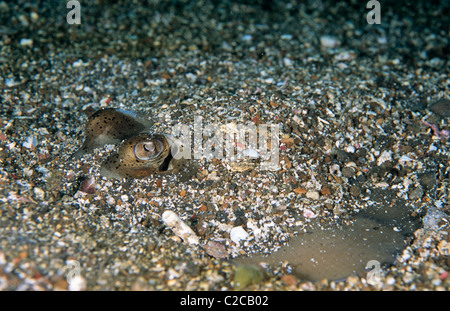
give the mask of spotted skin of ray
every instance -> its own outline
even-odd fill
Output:
[[[90,116],[86,125],[84,143],[71,157],[71,159],[77,159],[86,154],[91,152],[96,148],[102,147],[107,144],[114,144],[145,131],[151,126],[151,122],[147,120],[139,118],[134,114],[120,109],[106,108],[97,111]]]

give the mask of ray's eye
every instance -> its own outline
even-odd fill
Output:
[[[152,141],[148,141],[137,143],[134,148],[134,153],[136,157],[137,158],[141,160],[148,160],[153,159],[158,156],[163,148],[163,144],[161,141],[157,140],[150,140]]]

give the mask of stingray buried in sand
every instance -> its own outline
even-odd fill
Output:
[[[103,176],[110,178],[122,178],[126,177],[135,178],[140,178],[147,177],[155,173],[163,173],[170,172],[180,167],[183,162],[182,155],[184,149],[181,141],[169,135],[161,134],[152,134],[146,133],[150,126],[151,122],[147,120],[137,118],[134,114],[119,109],[107,108],[98,111],[91,115],[86,126],[84,144],[71,157],[71,159],[76,159],[87,153],[91,152],[96,148],[101,147],[106,144],[114,144],[121,142],[118,151],[111,154],[103,163],[100,171]]]
[[[139,178],[147,177],[155,173],[162,173],[169,172],[181,167],[184,158],[180,157],[183,150],[183,146],[181,142],[170,135],[160,134],[139,134],[128,139],[122,142],[117,153],[113,154],[104,161],[100,171],[103,176],[111,178],[122,178],[124,177]]]

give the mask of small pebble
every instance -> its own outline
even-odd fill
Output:
[[[307,190],[304,188],[297,187],[299,188],[295,188],[294,191],[296,194],[301,195],[307,193]]]
[[[350,178],[354,176],[355,175],[355,171],[354,168],[350,167],[344,167],[342,170],[342,175],[345,177]]]
[[[187,73],[186,76],[186,77],[191,83],[195,83],[197,79],[197,75],[191,73]]]
[[[423,194],[423,189],[422,191],[421,187],[417,187],[415,188],[414,188],[408,192],[409,198],[409,199],[414,200],[422,198]]]
[[[36,147],[38,143],[36,138],[34,137],[28,137],[26,141],[23,143],[23,147],[25,148],[34,150]]]
[[[208,255],[209,255],[215,258],[228,258],[229,256],[228,252],[226,250],[225,246],[217,242],[213,241],[207,241],[209,242],[205,245],[203,247]]]
[[[281,39],[286,40],[292,40],[293,36],[290,34],[282,34],[281,37]]]
[[[295,287],[296,286],[298,282],[297,278],[290,274],[286,274],[288,275],[283,275],[281,279],[282,279],[283,283],[284,282],[291,287]]]
[[[356,186],[351,186],[350,191],[351,195],[354,197],[359,197],[361,195],[361,191],[360,187]]]
[[[304,217],[307,218],[311,219],[312,218],[316,218],[317,216],[317,214],[312,211],[308,209],[305,209],[303,213]]]
[[[37,22],[39,19],[39,14],[33,11],[32,13],[31,11],[30,17],[32,22]]]
[[[36,199],[40,200],[44,200],[45,198],[45,192],[40,188],[36,187],[33,189]]]
[[[319,192],[317,191],[313,191],[311,190],[306,193],[306,197],[313,200],[318,200],[320,196]]]
[[[322,47],[327,48],[334,48],[340,45],[340,41],[337,39],[333,37],[329,36],[323,36],[321,37],[320,38],[320,42]]]
[[[437,246],[437,248],[438,250],[442,257],[443,256],[449,256],[450,254],[450,243],[444,240],[441,240]]]
[[[342,52],[334,56],[335,60],[340,61],[350,61],[356,59],[357,55],[353,52]]]
[[[290,58],[286,57],[283,59],[284,66],[288,67],[292,67],[293,65],[293,63]]]
[[[247,42],[249,42],[253,40],[253,36],[251,35],[245,35],[241,37],[241,40]]]
[[[79,190],[85,193],[90,194],[94,194],[96,190],[96,188],[95,179],[92,177],[88,177],[90,178],[87,178],[81,182]]]
[[[393,286],[391,285],[394,285],[396,283],[396,279],[392,276],[388,276],[385,280],[385,284]]]
[[[329,187],[322,187],[321,192],[322,195],[331,195],[331,191]]]

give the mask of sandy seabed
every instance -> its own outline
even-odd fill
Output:
[[[449,290],[449,137],[450,97],[449,60],[450,56],[448,2],[422,3],[383,1],[381,24],[367,24],[365,3],[354,1],[336,4],[332,1],[120,1],[99,0],[81,4],[81,24],[67,24],[65,1],[0,2],[0,80],[1,96],[0,139],[0,289],[5,290],[275,290]],[[279,125],[279,169],[270,171],[261,167],[260,150],[238,145],[254,158],[237,160],[229,157],[192,159],[181,172],[140,178],[111,179],[100,176],[100,164],[118,146],[106,145],[76,160],[69,156],[82,145],[89,114],[101,108],[123,108],[151,121],[153,133],[170,133],[175,125],[184,124],[193,129],[195,117],[201,116],[203,125],[218,124],[221,131],[234,134],[237,124]],[[289,260],[266,265],[264,274],[252,271],[244,281],[232,259],[238,256],[272,253],[303,235],[308,224],[351,228],[360,213],[382,206],[387,209],[400,206],[420,224],[405,238],[406,244],[397,254],[394,265],[383,265],[377,283],[369,282],[366,271],[340,280],[326,279],[315,282],[301,277]],[[199,244],[189,244],[163,222],[161,216],[165,210],[172,210],[196,235]],[[390,193],[375,198],[373,193]]]

